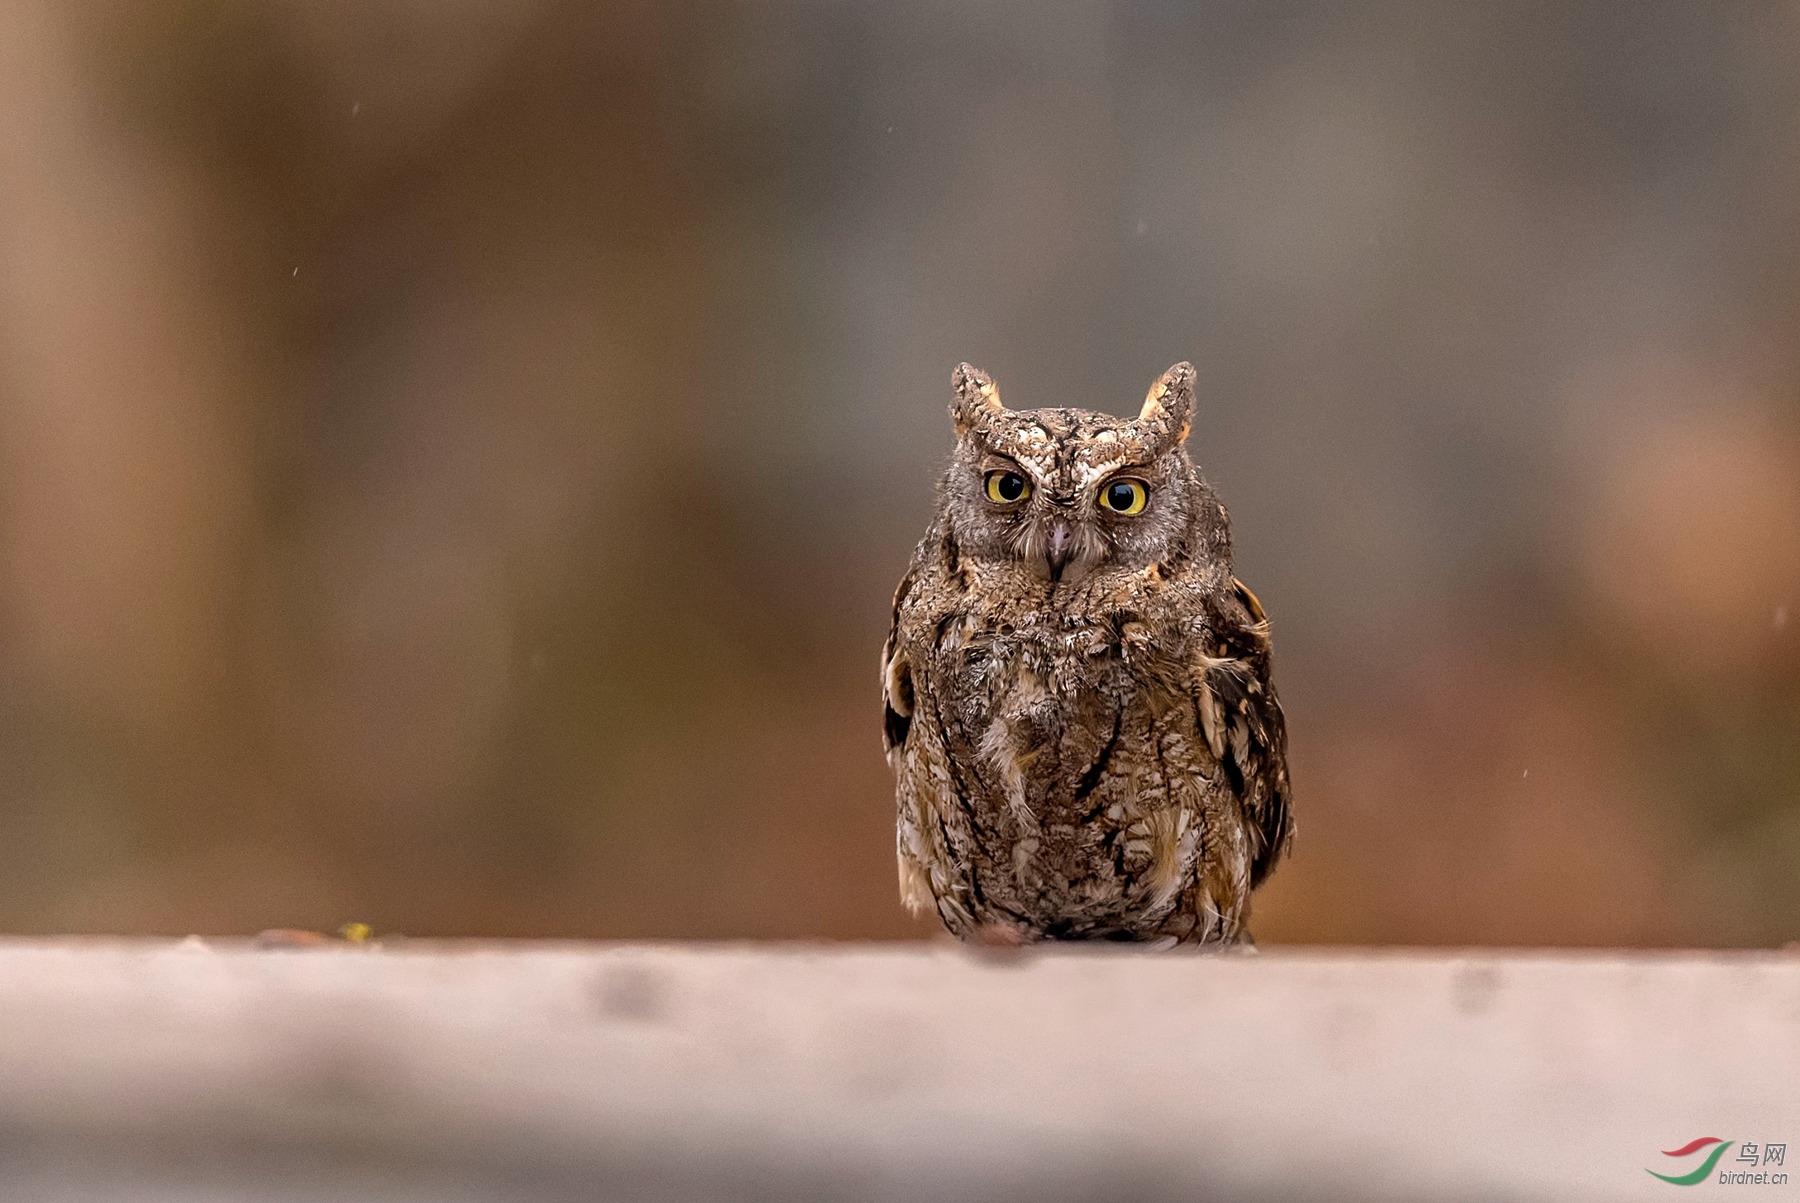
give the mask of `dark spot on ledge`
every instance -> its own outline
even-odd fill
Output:
[[[644,966],[627,964],[608,967],[601,971],[595,984],[594,995],[597,1009],[602,1018],[630,1022],[653,1022],[664,1017],[668,1009],[668,988],[662,976]]]

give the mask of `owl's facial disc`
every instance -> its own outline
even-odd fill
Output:
[[[982,412],[964,437],[962,464],[954,470],[955,492],[966,498],[957,534],[964,553],[1012,561],[1030,576],[1051,586],[1073,585],[1112,565],[1136,567],[1157,539],[1144,525],[1154,522],[1169,470],[1153,441],[1137,437],[1133,422],[1084,411],[998,411]]]
[[[1195,474],[1183,447],[1192,409],[1193,368],[1176,364],[1152,386],[1137,417],[1127,419],[1083,409],[1008,410],[992,378],[965,364],[956,369],[950,414],[958,436],[958,451],[945,485],[958,553],[993,563],[1006,563],[1053,588],[1082,581],[1093,573],[1111,570],[1136,571],[1153,562],[1182,554],[1194,514]]]

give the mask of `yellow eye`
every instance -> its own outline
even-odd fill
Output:
[[[1124,516],[1135,516],[1145,509],[1148,498],[1148,487],[1141,481],[1134,479],[1117,479],[1105,486],[1101,494],[1101,503],[1105,508]]]
[[[1007,505],[1015,503],[1029,496],[1030,486],[1019,473],[1006,470],[996,470],[988,473],[985,478],[985,491],[989,500],[997,504]]]

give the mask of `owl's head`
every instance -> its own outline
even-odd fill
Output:
[[[1224,514],[1184,450],[1193,407],[1194,368],[1185,361],[1169,369],[1153,384],[1138,415],[1130,419],[1079,409],[1008,410],[990,376],[965,363],[955,369],[950,413],[959,441],[943,485],[950,531],[962,556],[1012,563],[1046,582],[1071,584],[1097,572],[1118,569],[1131,571],[1200,554],[1230,560]]]

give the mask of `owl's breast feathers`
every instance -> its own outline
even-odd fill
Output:
[[[903,897],[915,910],[933,907],[959,935],[997,924],[1038,937],[1064,935],[1230,939],[1237,932],[1250,890],[1265,877],[1291,840],[1284,719],[1271,682],[1268,624],[1256,597],[1236,579],[1159,566],[1062,596],[995,589],[927,541],[895,595],[892,626],[882,657],[885,745],[898,782],[900,878]]]

